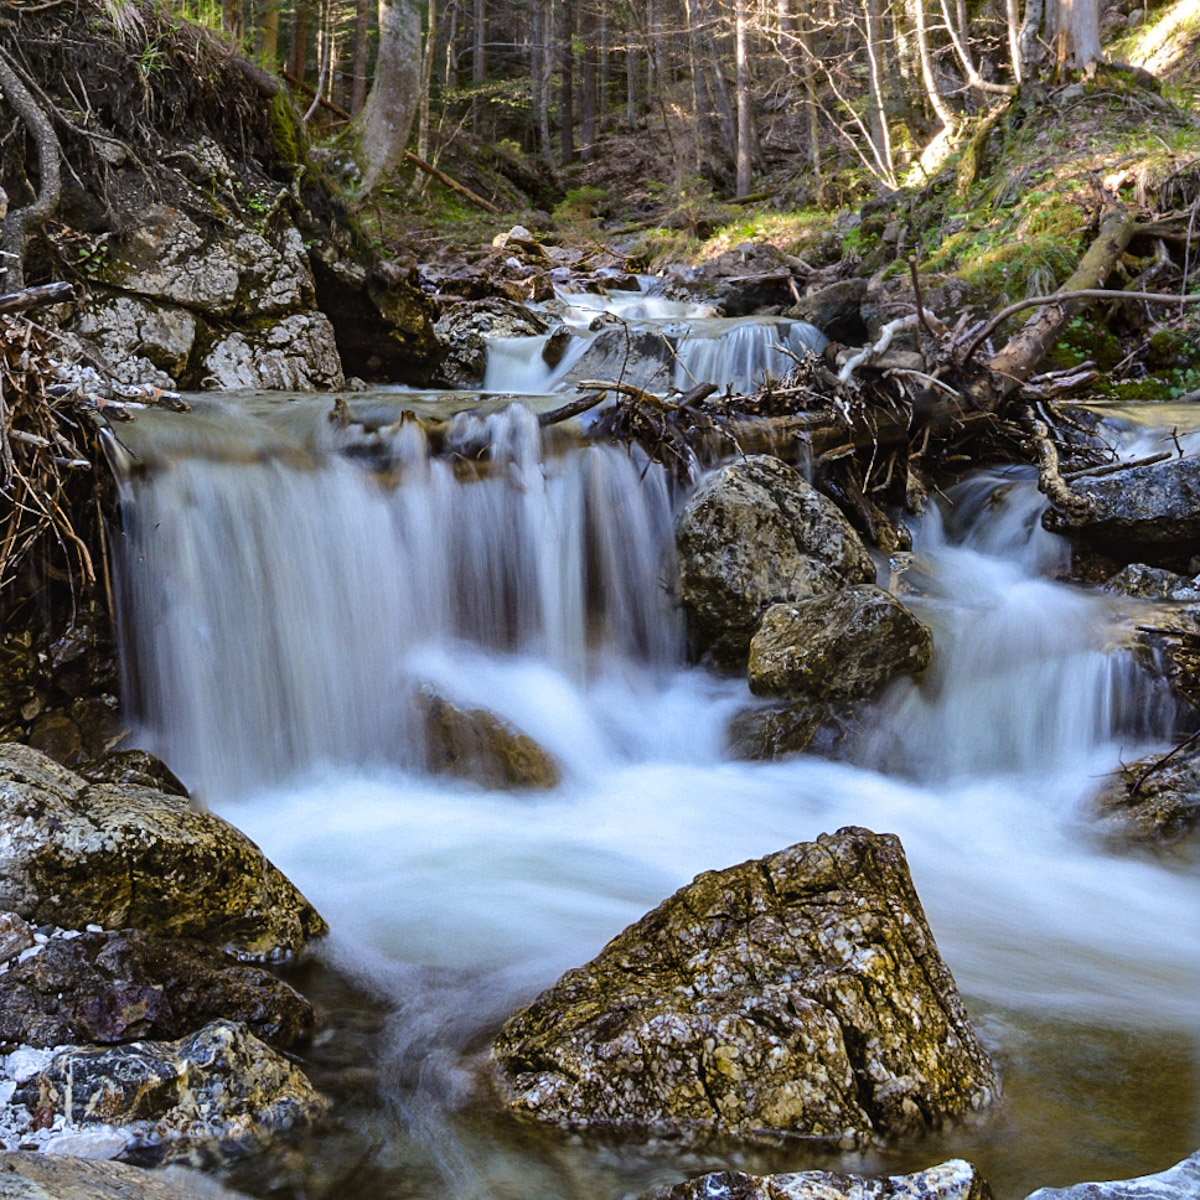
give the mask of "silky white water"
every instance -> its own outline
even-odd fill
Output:
[[[1008,1031],[1054,1022],[1176,1036],[1185,1065],[1200,1032],[1200,881],[1193,866],[1106,851],[1087,806],[1110,770],[1171,733],[1171,712],[1118,643],[1110,601],[1047,579],[1063,548],[1040,528],[1034,484],[1016,476],[979,477],[921,524],[912,566],[898,578],[935,632],[935,666],[919,685],[902,680],[883,700],[852,763],[805,756],[769,765],[728,761],[724,733],[731,715],[752,702],[744,682],[684,666],[681,626],[669,598],[671,496],[658,470],[605,447],[542,461],[532,420],[519,410],[491,419],[486,437],[500,449],[490,479],[462,485],[442,463],[419,463],[391,493],[341,463],[308,470],[181,461],[127,491],[121,605],[128,689],[146,741],[219,812],[255,839],[330,921],[330,955],[396,1006],[386,1072],[399,1160],[426,1162],[419,1195],[518,1196],[505,1173],[536,1169],[490,1141],[468,1142],[454,1113],[466,1094],[464,1057],[504,1016],[693,876],[853,823],[900,835],[938,943],[1003,1066]],[[550,793],[499,793],[423,775],[403,699],[416,682],[508,718],[559,758],[565,780]],[[569,1171],[538,1175],[540,1194],[568,1197],[611,1186],[613,1163],[578,1152]]]

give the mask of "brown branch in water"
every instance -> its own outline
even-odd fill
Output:
[[[590,393],[555,409],[543,412],[538,415],[538,425],[544,428],[572,418],[590,410],[605,399],[605,393],[601,391]]]
[[[576,386],[581,389],[596,389],[615,392],[628,397],[644,405],[670,412],[680,406],[676,403],[665,399],[633,385],[619,381],[581,380]]]
[[[1143,785],[1150,776],[1160,770],[1177,754],[1200,739],[1200,729],[1198,729],[1186,739],[1153,763],[1140,775],[1130,788],[1128,793],[1130,797],[1136,796]]]

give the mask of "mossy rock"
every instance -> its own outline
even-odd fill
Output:
[[[289,167],[306,164],[308,151],[307,132],[300,115],[285,90],[281,90],[271,101],[270,110],[273,161],[277,164]]]

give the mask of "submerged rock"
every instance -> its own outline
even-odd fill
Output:
[[[1083,1183],[1063,1188],[1043,1188],[1031,1193],[1027,1200],[1193,1200],[1200,1195],[1200,1150],[1185,1160],[1162,1172],[1126,1180]]]
[[[244,1023],[258,1039],[285,1049],[311,1032],[315,1020],[311,1004],[286,983],[260,967],[240,962],[207,945],[185,939],[164,939],[132,929],[117,932],[86,932],[73,937],[50,937],[35,956],[9,962],[0,987],[0,1041],[44,1047],[91,1042],[106,1044],[145,1038],[171,1040],[185,1035],[220,1017]]]
[[[426,767],[436,773],[447,773],[492,788],[555,788],[561,780],[556,760],[533,739],[486,709],[470,709],[459,706],[425,688],[417,697],[419,713],[425,725]]]
[[[257,955],[293,951],[328,928],[309,903],[248,838],[215,815],[193,811],[185,798],[141,787],[91,783],[28,746],[0,744],[0,826],[7,834],[0,842],[0,910],[12,910],[31,922],[79,929],[91,923],[107,928],[134,928],[167,936],[183,936]]]
[[[971,1163],[955,1159],[916,1173],[901,1176],[869,1177],[814,1171],[758,1176],[737,1172],[718,1172],[696,1177],[672,1186],[661,1187],[644,1194],[639,1200],[992,1200],[991,1188]]]
[[[863,543],[838,508],[803,479],[799,473],[772,456],[751,456],[723,467],[703,482],[685,505],[675,529],[679,566],[679,596],[695,646],[725,663],[743,660],[763,612],[772,604],[795,601],[875,580],[875,567]]]
[[[748,708],[735,715],[729,725],[727,741],[730,757],[752,761],[775,760],[811,749],[820,753],[835,751],[847,732],[847,719],[844,713],[823,702],[802,700],[796,702]]]
[[[1103,583],[1100,588],[1107,592],[1143,599],[1188,602],[1200,600],[1200,584],[1197,580],[1163,568],[1154,567],[1141,563],[1131,563]]]
[[[243,1194],[230,1191],[211,1178],[177,1166],[151,1171],[118,1162],[98,1162],[62,1153],[0,1152],[0,1200],[241,1200]]]
[[[897,838],[851,827],[761,859],[700,876],[616,938],[589,965],[571,971],[507,1023],[493,1045],[492,1072],[500,1097],[513,1114],[568,1129],[697,1140],[726,1135],[755,1141],[795,1135],[845,1146],[917,1132],[991,1102],[1000,1088],[987,1054],[976,1039],[951,976],[936,950]]]
[[[1125,838],[1137,842],[1170,845],[1194,835],[1200,827],[1200,751],[1191,751],[1164,762],[1162,755],[1154,755],[1123,766],[1095,802],[1098,813]]]
[[[256,1140],[271,1132],[313,1122],[328,1106],[298,1067],[254,1037],[242,1025],[218,1020],[185,1038],[170,1043],[146,1041],[111,1047],[70,1047],[56,1054],[46,1067],[18,1087],[13,1100],[48,1121],[61,1114],[69,1124],[118,1126],[132,1139],[185,1137],[239,1143]]]
[[[922,673],[932,661],[932,637],[929,629],[916,619],[895,597],[870,583],[790,604],[775,604],[767,610],[750,644],[748,675],[751,690],[756,694],[800,694],[832,700],[856,700],[874,697],[895,675]]]

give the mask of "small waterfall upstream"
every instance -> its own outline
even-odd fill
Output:
[[[902,680],[883,698],[849,761],[733,762],[724,751],[729,718],[753,702],[743,681],[687,667],[670,591],[673,496],[661,471],[619,449],[598,446],[546,453],[534,417],[522,407],[458,419],[455,437],[493,447],[485,477],[467,483],[408,431],[399,483],[385,487],[337,456],[230,463],[185,453],[124,487],[120,603],[126,688],[145,743],[269,853],[331,922],[330,959],[367,984],[391,1012],[382,1095],[372,1116],[384,1193],[435,1198],[611,1197],[695,1171],[697,1163],[496,1132],[471,1109],[464,1065],[504,1016],[693,876],[853,823],[900,835],[938,943],[1005,1074],[1009,1099],[988,1121],[879,1158],[815,1159],[804,1149],[744,1164],[775,1169],[838,1166],[896,1171],[958,1153],[979,1162],[1005,1200],[1041,1183],[1158,1169],[1194,1148],[1196,1100],[1192,1076],[1200,1042],[1200,882],[1194,867],[1107,851],[1088,817],[1088,800],[1109,770],[1170,737],[1173,713],[1124,650],[1112,601],[1051,581],[1063,544],[1040,528],[1037,487],[1019,474],[982,473],[960,485],[918,528],[911,563],[893,582],[935,630],[936,664],[920,684]],[[548,794],[500,793],[426,774],[414,745],[409,696],[420,685],[506,717],[557,756],[564,781]],[[1128,1082],[1165,1060],[1151,1091]]]

